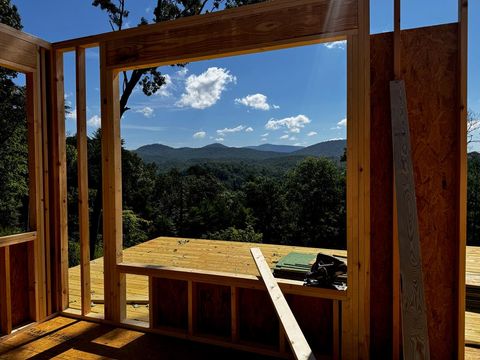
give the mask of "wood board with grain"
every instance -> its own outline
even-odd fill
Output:
[[[392,133],[395,185],[397,200],[399,252],[400,258],[401,288],[402,328],[404,355],[404,359],[430,359],[430,354],[425,296],[417,210],[414,179],[410,143],[410,135],[405,85],[403,81],[398,80],[390,82]]]

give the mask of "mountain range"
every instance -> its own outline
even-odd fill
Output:
[[[321,142],[307,147],[285,145],[263,144],[258,146],[240,147],[230,147],[217,143],[212,144],[199,148],[193,148],[187,147],[179,148],[175,148],[160,144],[153,144],[143,146],[133,151],[137,154],[146,162],[154,162],[159,165],[177,165],[180,163],[188,163],[229,161],[261,162],[267,160],[279,159],[284,157],[293,158],[303,158],[309,156],[322,157],[326,157],[338,160],[344,153],[346,145],[346,139]]]

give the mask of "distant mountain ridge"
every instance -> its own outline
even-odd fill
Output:
[[[154,162],[159,165],[185,163],[187,162],[192,163],[204,161],[234,161],[257,162],[282,158],[282,157],[297,158],[301,159],[307,156],[326,157],[338,159],[344,154],[344,150],[346,146],[346,140],[333,140],[312,145],[307,147],[284,145],[265,144],[257,146],[243,147],[239,148],[235,147],[230,147],[217,143],[212,144],[199,148],[193,148],[187,147],[179,148],[175,148],[160,144],[152,144],[143,146],[133,151],[137,154],[146,162]]]
[[[263,144],[261,145],[244,147],[251,149],[261,151],[270,151],[284,153],[292,153],[299,150],[306,148],[302,146],[285,145],[267,144]]]

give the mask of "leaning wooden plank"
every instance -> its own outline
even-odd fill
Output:
[[[314,360],[315,357],[300,328],[290,308],[267,263],[260,249],[258,248],[251,248],[251,252],[263,281],[272,300],[274,306],[287,336],[292,351],[296,359],[305,359]]]
[[[397,202],[397,214],[401,287],[402,322],[404,359],[430,359],[426,307],[423,280],[422,263],[418,223],[417,209],[413,167],[411,156],[410,139],[405,84],[401,81],[391,81],[390,86],[392,130],[393,144],[394,172]]]

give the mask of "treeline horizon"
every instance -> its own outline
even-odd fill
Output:
[[[276,164],[219,161],[189,165],[181,169],[166,170],[152,163],[146,163],[135,153],[122,148],[123,188],[123,210],[124,246],[129,247],[159,236],[172,236],[270,243],[330,248],[345,248],[346,242],[345,188],[346,182],[345,161],[314,157]],[[25,108],[25,87],[16,85],[13,80],[17,74],[0,67],[0,237],[28,231],[28,206],[29,198],[27,126]],[[102,232],[101,153],[100,130],[88,139],[89,169],[90,245],[92,259],[103,255]],[[67,166],[69,245],[70,265],[77,264],[79,259],[77,164],[76,136],[67,136]],[[468,158],[467,231],[467,245],[480,247],[480,153],[470,152]]]
[[[146,163],[138,155],[122,147],[123,233],[123,243],[126,248],[160,236],[167,236],[289,245],[345,249],[346,243],[346,214],[345,199],[346,177],[344,164],[325,158],[307,157],[288,168],[271,167],[238,162],[215,162],[192,165],[181,170],[177,168],[163,169],[153,163]],[[97,130],[88,140],[89,173],[90,241],[92,258],[102,256],[101,185],[101,131]],[[67,141],[67,171],[69,254],[71,267],[79,262],[78,205],[76,136],[68,136]]]

